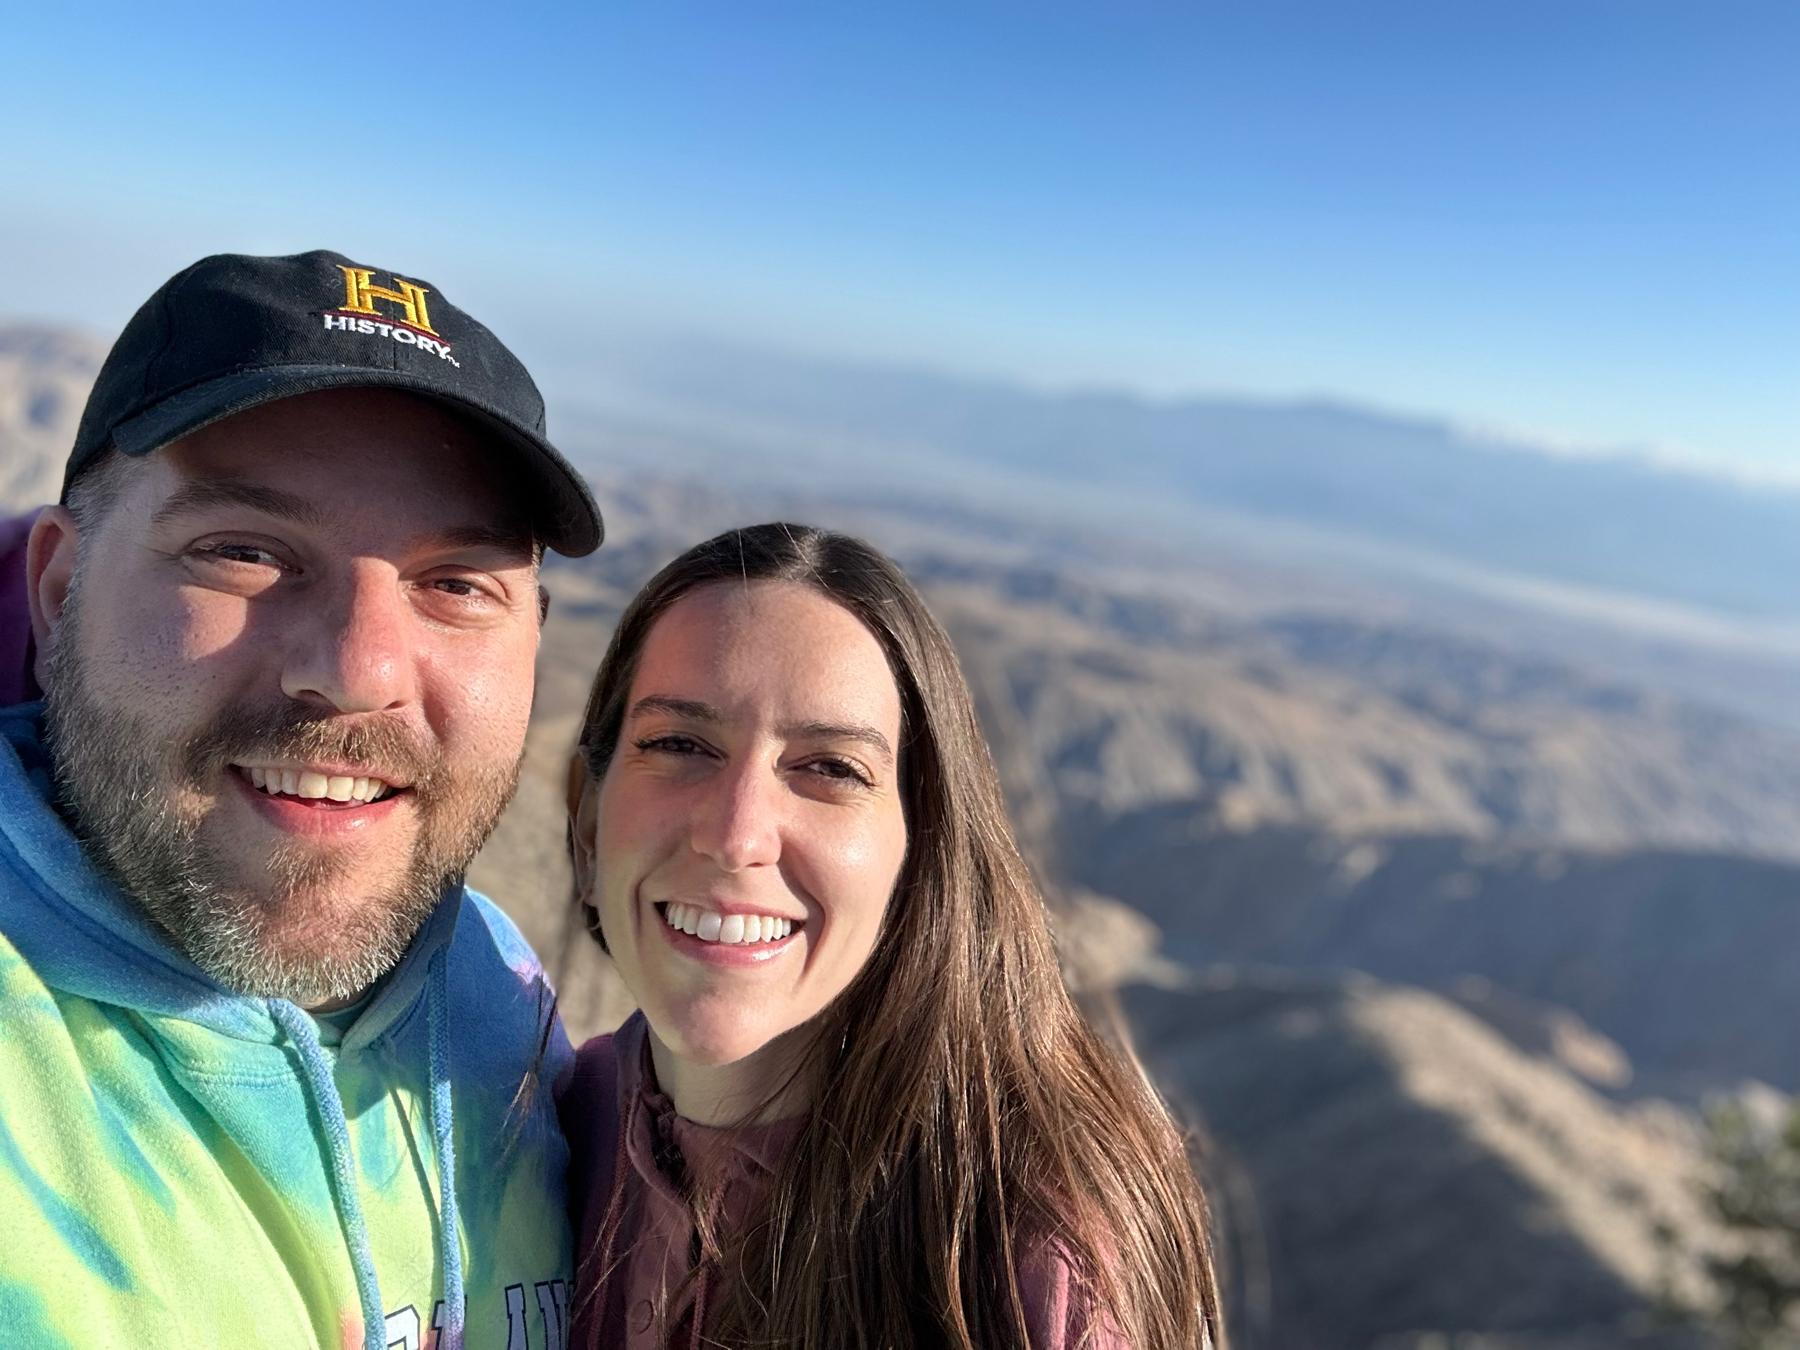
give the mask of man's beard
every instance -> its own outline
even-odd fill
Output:
[[[48,671],[44,725],[60,798],[90,856],[200,968],[232,991],[314,1007],[355,998],[394,967],[446,890],[461,879],[516,789],[522,757],[459,777],[413,730],[397,723],[322,715],[296,703],[234,708],[178,740],[98,696],[86,665],[72,587]],[[409,783],[417,834],[402,874],[384,889],[347,904],[329,888],[338,874],[347,887],[371,864],[333,856],[328,847],[295,840],[272,847],[263,862],[268,884],[248,894],[225,859],[200,838],[205,814],[180,802],[181,793],[230,792],[228,765],[271,761],[365,764],[388,780]]]

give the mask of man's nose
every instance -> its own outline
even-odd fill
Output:
[[[282,677],[283,692],[291,699],[343,713],[376,712],[403,705],[414,696],[414,675],[412,616],[393,570],[372,564],[355,566],[324,595],[316,591],[307,598],[313,602],[289,639]]]
[[[728,873],[777,862],[781,855],[782,826],[781,811],[787,792],[771,766],[748,759],[728,765],[705,783],[691,823],[691,847]]]

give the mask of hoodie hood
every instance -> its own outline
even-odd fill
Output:
[[[286,1038],[266,999],[243,996],[225,988],[174,947],[138,906],[95,866],[53,801],[53,781],[43,734],[41,701],[0,710],[0,835],[40,883],[8,907],[4,922],[7,935],[50,987],[96,1002],[193,1024],[233,1040],[270,1045]],[[433,911],[403,958],[344,1036],[339,1055],[368,1046],[418,1001],[425,989],[431,959],[448,943],[457,923],[463,889],[458,884]]]

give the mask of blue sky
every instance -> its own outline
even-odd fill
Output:
[[[1155,393],[1323,394],[1591,447],[1648,449],[1724,466],[1800,470],[1800,4],[1689,0],[1308,3],[754,4],[649,2],[554,6],[30,6],[8,14],[0,76],[0,313],[116,326],[162,278],[205,251],[332,247],[432,279],[544,367],[552,393],[579,394],[581,334],[601,324],[689,328],[810,351],[1001,375],[1047,385],[1113,385]]]

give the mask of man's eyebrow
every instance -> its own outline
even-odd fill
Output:
[[[310,528],[324,528],[328,523],[326,514],[316,505],[300,495],[272,487],[226,478],[213,478],[191,481],[174,490],[154,514],[151,522],[153,529],[181,516],[223,506],[241,507]],[[472,523],[446,529],[431,536],[431,544],[452,549],[486,549],[527,558],[535,555],[531,535],[524,528]]]
[[[263,514],[313,528],[322,528],[326,523],[324,513],[313,503],[295,494],[271,487],[225,478],[208,478],[186,483],[172,492],[154,514],[151,523],[152,527],[159,527],[180,516],[220,506],[245,507]]]
[[[431,542],[440,546],[455,549],[489,549],[506,554],[529,558],[536,556],[531,534],[524,529],[473,524],[446,529],[430,536]]]

